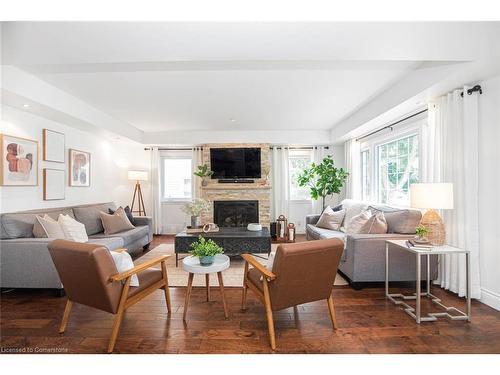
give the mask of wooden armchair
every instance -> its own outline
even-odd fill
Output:
[[[114,261],[108,250],[101,245],[74,242],[63,240],[55,240],[48,245],[49,251],[68,297],[59,332],[64,333],[72,306],[74,302],[93,307],[111,313],[115,315],[111,336],[108,347],[108,353],[112,353],[125,310],[153,292],[160,288],[164,289],[165,296],[168,312],[171,313],[171,308],[166,263],[168,255],[164,255],[137,265],[132,269],[118,274]],[[132,275],[137,275],[139,279],[139,287],[130,287]],[[161,263],[161,270],[150,268]]]
[[[338,239],[330,239],[280,245],[277,250],[272,270],[268,269],[249,254],[241,255],[245,261],[244,280],[242,302],[242,310],[246,310],[247,289],[251,289],[265,305],[271,348],[276,349],[275,335],[273,317],[273,311],[279,310],[298,305],[319,300],[326,300],[329,308],[330,318],[335,330],[337,326],[336,317],[332,295],[332,291],[338,266],[343,250],[343,242]]]

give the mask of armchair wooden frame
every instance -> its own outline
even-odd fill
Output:
[[[257,296],[265,306],[269,338],[272,350],[276,350],[276,344],[272,306],[269,290],[270,283],[277,278],[277,276],[254,258],[251,254],[243,254],[241,255],[245,262],[244,271],[243,291],[242,296],[242,303],[241,310],[246,311],[247,289],[251,289]],[[248,278],[249,264],[262,275],[262,291]],[[327,300],[331,321],[334,329],[337,330],[337,324],[335,311],[332,294]]]
[[[164,293],[167,306],[168,313],[171,314],[171,304],[166,264],[166,260],[172,255],[163,255],[137,265],[128,271],[116,274],[110,277],[110,282],[122,282],[124,283],[119,302],[118,309],[114,319],[112,331],[107,352],[112,353],[115,345],[125,310],[152,293],[158,289],[164,289]],[[128,296],[130,287],[131,277],[160,263],[161,265],[162,279],[136,294],[131,297]],[[64,333],[67,325],[73,302],[68,298],[63,315],[62,321],[60,326],[59,333]],[[126,249],[118,249],[117,252],[121,252]]]

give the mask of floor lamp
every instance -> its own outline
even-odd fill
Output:
[[[145,207],[141,188],[140,181],[148,181],[148,172],[146,171],[132,170],[128,172],[128,179],[132,181],[136,181],[131,208],[132,213],[136,212],[140,216],[146,215]],[[138,209],[134,211],[134,207],[136,200],[137,197]]]

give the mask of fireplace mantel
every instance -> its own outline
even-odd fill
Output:
[[[271,185],[251,184],[239,184],[235,183],[235,184],[226,183],[222,184],[219,183],[200,187],[203,190],[244,190],[271,189]]]

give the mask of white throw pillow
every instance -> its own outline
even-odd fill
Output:
[[[346,232],[350,234],[363,233],[363,229],[366,223],[369,221],[372,216],[372,214],[370,210],[364,210],[359,214],[355,216],[347,223],[345,228]]]
[[[56,221],[46,214],[42,217],[38,216],[35,217],[45,232],[47,237],[51,239],[65,239],[65,235],[60,225],[60,222]]]
[[[88,236],[84,224],[79,222],[67,215],[60,214],[58,220],[63,232],[66,239],[71,241],[84,243],[88,241]]]
[[[317,227],[327,229],[334,230],[338,231],[339,230],[345,215],[346,211],[347,210],[343,209],[338,211],[334,211],[330,206],[327,206],[321,215],[320,218],[316,224]]]
[[[270,271],[272,271],[275,257],[275,252],[271,252],[267,260],[266,264],[266,268]]]
[[[118,272],[120,273],[125,272],[133,268],[134,268],[134,264],[130,255],[125,251],[120,252],[110,251],[111,254],[116,266]],[[136,274],[131,277],[130,286],[137,287],[139,286],[139,280]]]

